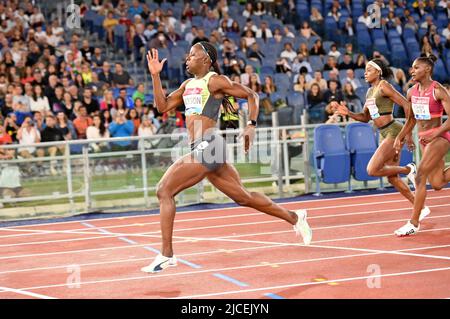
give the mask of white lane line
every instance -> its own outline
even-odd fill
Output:
[[[332,200],[338,201],[343,199],[348,200],[348,199],[369,198],[384,196],[401,196],[399,193],[395,192],[394,193],[378,194],[368,195],[364,195],[345,197],[341,197],[321,199],[298,201],[292,201],[280,203],[282,205],[287,204],[306,203],[323,202],[334,201]],[[241,209],[244,207],[236,206],[232,207],[216,208],[209,209],[197,210],[178,212],[176,213],[181,215],[193,213],[204,213],[225,210]],[[75,221],[70,221],[54,223],[45,223],[33,225],[26,225],[12,226],[7,228],[12,228],[37,227],[45,225],[66,224],[75,223],[79,223],[80,219]],[[134,216],[129,216],[111,217],[91,219],[89,221],[109,220],[122,219],[145,217],[152,216],[150,215],[132,215]],[[439,191],[431,190],[426,191],[433,194],[436,192],[445,193],[450,190],[450,188],[446,188]],[[446,196],[427,196],[427,200],[433,198],[445,198],[450,197],[450,195]],[[387,201],[390,202],[409,202],[405,199],[401,199],[403,200]],[[373,203],[368,202],[364,205],[369,205]],[[362,203],[357,205],[363,205]]]
[[[316,227],[312,228],[314,231],[321,230],[340,228],[349,228],[354,227],[371,225],[388,223],[403,222],[406,220],[404,219],[398,219],[396,220],[389,220],[373,222],[360,223],[352,224],[338,225],[330,226]],[[222,238],[235,238],[264,235],[280,234],[285,233],[291,233],[293,230],[284,230],[286,231],[263,232],[259,233],[245,234],[236,235],[220,236]],[[431,219],[446,218],[450,217],[450,215],[439,215],[437,216],[433,216],[427,217],[426,221],[427,220]],[[179,238],[185,238],[178,236],[173,236],[174,238],[178,237]],[[393,236],[393,231],[392,234]]]
[[[65,251],[54,252],[33,254],[29,254],[12,256],[0,257],[0,260],[5,259],[15,259],[33,257],[51,256],[65,254],[87,253],[111,250],[122,249],[136,248],[143,247],[149,245],[160,245],[162,242],[156,242],[154,243],[150,243],[135,245],[116,246],[110,247],[97,248],[77,250]],[[385,233],[387,234],[350,237],[333,239],[318,241],[312,241],[312,243],[331,242],[344,240],[343,241],[349,240],[371,238],[380,237],[391,237],[395,236],[391,233]],[[422,230],[421,233],[429,232],[442,231],[450,230],[450,228],[438,228],[434,229]],[[254,236],[265,234],[274,234],[285,233],[285,230],[280,232],[262,233],[256,233],[251,235]],[[174,244],[189,242],[192,242],[192,240],[182,240],[178,241],[173,241]],[[237,235],[242,237],[244,235]]]
[[[203,294],[183,296],[177,297],[172,299],[183,299],[202,298],[206,298],[216,296],[223,296],[233,294],[240,294],[244,293],[261,291],[281,289],[306,286],[325,284],[333,282],[346,282],[351,281],[362,280],[366,279],[373,278],[373,275],[367,275],[369,276],[350,277],[348,278],[334,279],[317,282],[305,282],[292,284],[273,286],[259,288],[228,291],[207,294]],[[387,274],[381,274],[375,278],[388,277],[403,276],[417,274],[429,273],[433,272],[446,271],[450,270],[450,267],[446,267],[442,268],[436,268],[421,270],[414,271],[393,273]]]
[[[161,278],[162,277],[168,277],[200,274],[214,272],[249,269],[261,267],[267,267],[267,264],[258,263],[258,264],[231,267],[227,267],[212,269],[196,270],[192,270],[185,272],[172,273],[170,272],[159,274],[141,276],[124,278],[109,279],[80,282],[80,285],[85,285],[105,283],[120,282],[137,280]],[[326,257],[288,261],[277,261],[277,265],[284,265],[297,264],[320,261],[333,260],[367,256],[384,254],[383,253],[371,252],[370,253],[354,254],[340,256]],[[67,287],[67,283],[62,284],[58,284],[21,288],[25,290],[34,290],[61,287]],[[402,250],[398,250],[398,252],[403,252],[417,250],[422,250],[431,249],[434,247],[421,247],[417,248],[410,248]],[[283,244],[284,245],[293,245],[291,244]]]
[[[198,252],[195,253],[179,254],[176,256],[183,257],[188,257],[204,255],[219,254],[223,254],[225,250],[233,253],[238,252],[256,250],[263,249],[276,248],[286,246],[285,242],[280,244],[266,245],[256,246],[241,248],[230,248],[226,249],[220,248],[213,250]],[[134,258],[115,260],[103,262],[88,263],[82,264],[76,264],[81,267],[85,267],[103,265],[107,265],[121,263],[128,263],[135,262],[152,260],[153,256],[142,258]],[[49,270],[63,268],[65,269],[71,265],[68,264],[66,265],[53,266],[45,267],[29,268],[25,269],[18,269],[5,271],[1,271],[0,274],[4,274],[24,272]],[[442,248],[446,248],[450,247],[450,243],[449,245],[444,245],[421,247],[404,249],[399,251],[406,251],[425,250]],[[382,234],[378,235],[368,236],[373,237],[392,236],[392,234]],[[360,239],[360,237],[356,237],[354,238],[345,238],[345,240]],[[443,230],[441,229],[434,230],[427,230],[427,232],[434,231]],[[446,230],[450,230],[450,228],[445,228]],[[312,242],[317,243],[322,241]],[[328,240],[331,241],[337,241],[335,240]],[[291,247],[291,244],[287,245]],[[379,254],[378,252],[373,254]]]
[[[75,238],[74,240],[73,238],[57,240],[30,242],[11,244],[2,244],[0,247],[7,247],[7,248],[20,246],[37,245],[58,243],[67,242],[75,242],[99,239],[120,237],[124,236],[131,237],[147,237],[151,238],[160,237],[160,231],[153,231],[155,232],[134,233],[119,233],[103,234],[102,236]],[[257,225],[263,224],[278,223],[285,222],[277,219],[275,220],[249,223],[229,224],[212,226],[187,228],[181,229],[175,229],[173,233],[179,233],[185,231],[189,231],[204,230],[231,227],[235,227]],[[401,219],[372,222],[327,226],[312,228],[314,231],[320,230],[340,228],[347,228],[371,225],[400,222],[405,222],[404,218]],[[243,234],[239,235],[220,236],[222,238],[232,238],[253,236],[256,234]],[[449,218],[449,215],[428,216],[426,220],[442,218]],[[277,234],[292,232],[292,230],[287,230],[285,231],[270,232],[262,233],[257,233],[260,235],[279,233]],[[173,238],[181,238],[186,236],[173,236]]]
[[[86,228],[78,228],[66,230],[41,230],[27,229],[5,228],[0,228],[0,230],[16,232],[29,232],[24,234],[2,235],[0,238],[4,238],[28,236],[34,236],[44,234],[91,234],[100,234],[88,231]],[[336,217],[340,217],[384,213],[398,212],[412,209],[410,207],[406,208],[387,209],[370,211],[364,211],[348,213],[342,213],[325,215],[313,216],[307,217],[310,219],[315,219]],[[176,224],[183,222],[214,220],[254,216],[267,216],[267,214],[257,212],[259,213],[240,214],[215,217],[196,218],[192,219],[176,220]],[[140,227],[150,225],[159,225],[159,221],[155,222],[143,223],[138,223],[101,227],[104,229],[110,229],[132,227]],[[429,208],[436,208],[450,206],[450,204],[443,204],[439,205],[428,205]],[[349,207],[349,204],[344,206],[335,206],[338,207]],[[275,220],[269,222],[276,222],[281,220]]]
[[[0,285],[0,293],[3,292],[10,292],[15,293],[21,295],[29,296],[41,299],[58,299],[53,297],[52,297],[27,291],[22,289],[17,289],[5,287],[1,287]]]

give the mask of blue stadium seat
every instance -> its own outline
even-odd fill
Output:
[[[94,23],[93,27],[94,29],[94,33],[97,33],[99,39],[104,40],[105,38],[105,30],[103,27],[103,22],[105,18],[105,17],[101,15],[95,14],[93,18],[93,23]]]
[[[339,126],[326,124],[318,126],[314,129],[314,148],[313,163],[316,175],[316,194],[320,194],[320,182],[327,183],[340,183],[349,181],[350,177],[350,155],[345,146],[344,140]]]
[[[72,144],[68,147],[70,148],[70,154],[81,154],[83,151],[83,147],[87,145],[84,144]]]
[[[85,23],[87,28],[88,28],[89,32],[92,33],[94,32],[94,27],[95,11],[91,10],[87,10],[84,16]]]
[[[320,70],[322,70],[324,65],[324,63],[321,57],[316,55],[312,55],[311,57],[310,55],[308,59],[310,64],[313,71]]]
[[[404,14],[404,8],[401,8],[399,7],[394,9],[395,16],[402,17]]]
[[[153,94],[147,93],[149,94],[145,94],[144,103],[144,104],[148,104],[153,103],[154,99],[154,98]]]
[[[413,162],[413,152],[410,152],[407,147],[406,143],[405,143],[402,149],[400,157],[400,166],[405,166],[410,163]],[[404,174],[400,174],[400,176],[405,176]]]
[[[296,8],[296,12],[299,17],[303,20],[307,20],[308,19],[310,15],[310,11],[307,4],[299,3],[297,3]]]
[[[301,92],[289,91],[287,97],[288,105],[293,108],[293,124],[296,125],[302,124],[300,119],[302,114],[303,114],[305,107],[305,101],[304,96]]]
[[[356,31],[357,33],[365,31],[368,31],[367,25],[363,23],[359,22],[356,25]]]
[[[360,87],[355,90],[356,95],[358,96],[362,103],[364,105],[366,97],[367,90],[368,89],[364,87]]]
[[[203,17],[201,16],[193,16],[192,19],[192,23],[191,21],[192,26],[202,27],[203,25]]]
[[[271,65],[263,65],[260,70],[261,75],[262,74],[269,75],[273,76],[273,75],[275,72],[274,67]],[[263,77],[262,78],[263,80]]]
[[[403,34],[402,35],[403,39],[413,38],[416,39],[416,34],[413,29],[408,28],[404,28],[403,30]]]
[[[372,52],[372,41],[370,35],[368,31],[361,31],[357,33],[357,42],[358,46],[362,53],[363,53],[367,56],[371,54]]]
[[[120,50],[120,49],[124,51],[125,53],[127,50],[127,41],[126,36],[127,28],[125,25],[119,24],[120,25],[116,25],[114,29],[114,37],[115,47]]]
[[[322,102],[313,106],[309,105],[307,107],[308,124],[313,124],[324,123],[326,120],[326,115],[325,111],[326,107],[326,103]]]
[[[325,19],[325,38],[328,40],[338,39],[338,25],[334,18],[330,17],[327,16]]]
[[[388,56],[390,55],[388,45],[385,39],[381,38],[375,38],[373,46],[375,51],[376,50],[382,52],[382,54],[386,56],[387,54]]]
[[[401,36],[397,31],[396,29],[392,29],[388,30],[388,39],[391,38],[399,38],[400,40]]]
[[[354,70],[355,77],[359,79],[361,82],[361,80],[364,81],[364,77],[365,69],[361,68],[359,68]]]
[[[169,9],[173,9],[173,7],[172,3],[167,2],[163,2],[160,4],[160,8],[164,11],[167,11]]]
[[[251,65],[255,71],[258,71],[261,67],[261,62],[259,60],[247,59],[246,58],[247,65]]]
[[[323,47],[325,51],[325,52],[329,52],[331,47],[331,45],[335,43],[334,41],[324,41],[323,43]]]
[[[371,125],[366,123],[351,123],[346,126],[346,146],[350,153],[352,172],[352,176],[358,181],[366,181],[375,180],[379,178],[368,175],[367,170],[367,165],[375,152],[377,148],[376,135]],[[351,183],[350,188],[351,190]]]
[[[289,106],[296,107],[304,107],[305,105],[305,101],[304,96],[302,93],[294,91],[289,91],[287,97],[287,99]]]
[[[437,21],[436,19],[435,23],[438,28],[445,28],[448,24],[449,20],[446,14],[442,12],[440,12],[439,14],[438,12]]]
[[[277,92],[279,91],[275,92],[271,94],[270,95],[270,99],[273,105],[274,103],[275,105],[275,102],[281,99],[281,100],[284,99],[284,100],[286,99],[286,95],[282,92]]]
[[[118,88],[113,88],[112,90],[114,99],[118,99],[116,98],[119,97],[120,89]]]
[[[278,91],[282,91],[286,92],[289,90],[291,81],[290,80],[288,75],[284,73],[275,73],[273,77],[273,79]]]
[[[146,2],[149,7],[149,9],[153,11],[159,8],[159,4],[151,0],[146,0]]]
[[[448,80],[447,78],[447,74],[445,66],[442,60],[442,59],[439,58],[436,62],[434,68],[433,76],[436,80],[440,82],[444,82]]]
[[[284,107],[277,110],[278,114],[278,125],[281,126],[285,126],[292,125],[293,123],[293,108],[289,107]]]
[[[386,41],[386,38],[383,30],[381,29],[373,28],[375,29],[371,29],[371,34],[373,42],[378,39],[382,39]]]
[[[353,1],[352,8],[352,16],[354,21],[358,21],[356,20],[360,17],[359,16],[363,15],[364,10],[365,10],[362,6],[362,4],[357,2],[358,1]]]

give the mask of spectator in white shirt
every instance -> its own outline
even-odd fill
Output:
[[[58,47],[58,46],[63,39],[61,37],[54,34],[53,31],[52,27],[48,27],[46,31],[46,40],[47,44],[55,48]]]
[[[290,38],[295,38],[295,36],[293,32],[292,33],[286,25],[283,30],[284,32],[284,36]]]
[[[301,68],[304,67],[307,69],[308,73],[312,73],[312,68],[310,64],[305,58],[305,57],[302,53],[298,53],[292,64],[292,72],[297,73],[299,73]],[[295,79],[294,78],[294,83],[298,82]]]
[[[406,23],[404,27],[405,29],[408,28],[414,31],[415,32],[417,32],[418,28],[419,28],[416,22],[415,21],[413,16],[409,16],[408,18],[408,22]]]
[[[59,22],[56,18],[52,23],[52,34],[58,37],[62,37],[64,33],[64,29],[59,25]]]
[[[402,23],[400,18],[398,17],[397,16],[394,20],[394,26],[397,32],[401,35],[403,31],[402,27]]]
[[[429,15],[427,17],[426,15],[425,21],[421,24],[421,28],[425,29],[429,29],[433,24],[433,17]]]
[[[72,63],[70,62],[76,63],[74,64],[81,63],[83,58],[82,56],[82,52],[79,50],[78,49],[76,44],[72,42],[71,42],[69,47],[70,47],[64,54],[65,62],[68,63]],[[72,54],[72,58],[73,60],[71,61],[68,57],[69,54]]]
[[[245,68],[245,73],[241,74],[240,76],[241,84],[247,86],[249,85],[251,76],[256,74],[257,76],[257,82],[261,84],[260,80],[259,75],[255,73],[253,67],[250,65],[246,65]]]
[[[29,28],[29,17],[27,14],[26,16],[23,8],[19,8],[15,13],[15,17],[19,19],[22,24],[24,30]]]
[[[142,122],[138,130],[138,136],[141,137],[148,137],[153,136],[156,132],[156,128],[152,122],[152,121],[148,115],[143,115],[142,118]],[[151,142],[152,141],[148,139],[139,140],[138,148],[140,149],[143,146],[141,145],[143,142],[144,149],[148,149],[152,147]]]
[[[30,99],[30,108],[32,112],[36,112],[36,111],[40,112],[45,116],[51,110],[47,96],[44,96],[43,93],[42,89],[40,85],[35,85],[34,88],[34,93],[32,97]]]
[[[446,28],[443,29],[442,34],[443,35],[445,39],[449,39],[450,35],[450,20]]]
[[[284,48],[280,55],[281,58],[287,58],[291,63],[296,58],[297,54],[293,49],[292,44],[288,42],[289,43],[285,43]]]
[[[244,37],[242,37],[242,40],[245,42],[246,48],[250,48],[252,44],[256,42],[253,31],[249,30],[247,30]]]
[[[328,52],[328,56],[333,56],[336,60],[337,61],[338,61],[341,55],[341,53],[342,52],[338,51],[337,46],[336,44],[332,44],[330,47],[330,51]]]
[[[447,8],[448,0],[441,0],[438,5],[440,7],[445,9]]]
[[[320,90],[326,90],[328,87],[327,82],[322,76],[322,72],[318,70],[314,72],[314,77],[311,81],[307,81],[306,88],[308,90],[310,90],[312,85],[315,84],[317,84],[320,88]]]
[[[261,16],[266,14],[266,10],[263,3],[259,1],[256,3],[256,7],[253,13],[256,16]]]
[[[359,79],[355,78],[354,72],[353,69],[347,69],[346,72],[346,76],[342,82],[344,83],[348,83],[347,82],[351,84],[354,90],[362,86],[362,85]]]
[[[263,21],[262,23],[261,21],[261,28],[257,30],[256,34],[256,38],[261,38],[265,40],[263,41],[267,41],[268,38],[272,38],[273,36],[272,32],[269,27],[268,28],[267,22]]]
[[[40,134],[33,124],[31,117],[27,116],[24,120],[22,124],[17,133],[17,139],[19,140],[19,144],[26,146],[32,144],[39,143],[41,139]],[[36,147],[32,146],[27,147],[18,149],[20,155],[24,158],[31,158],[36,151]]]
[[[196,26],[192,26],[191,30],[186,33],[185,36],[185,41],[189,42],[187,43],[192,43],[194,39],[198,36],[198,30]],[[143,33],[146,34],[147,38],[149,38],[145,32]]]
[[[33,13],[30,17],[30,24],[33,29],[39,25],[40,27],[45,21],[45,19],[43,15],[40,11],[38,7],[34,7],[33,9]]]
[[[102,120],[100,115],[94,115],[92,125],[87,128],[86,131],[86,139],[96,139],[109,138],[110,136],[109,130],[106,128]],[[100,143],[90,143],[89,145],[94,151],[95,152],[100,152],[100,151],[108,148],[108,142],[102,142]]]
[[[363,23],[369,28],[371,24],[371,18],[366,10],[365,12],[364,10],[363,15],[360,16],[357,21],[359,23]]]
[[[16,84],[13,90],[13,110],[25,113],[30,112],[30,102],[28,97],[24,95],[23,94],[23,89],[21,84]]]
[[[253,20],[250,18],[248,18],[244,27],[243,26],[243,31],[241,35],[241,36],[245,35],[245,33],[249,28],[255,35],[258,30],[257,26],[253,24]]]
[[[245,7],[244,11],[243,11],[242,15],[247,18],[251,17],[251,16],[253,13],[253,6],[251,2],[248,2]]]

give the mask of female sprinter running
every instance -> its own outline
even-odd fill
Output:
[[[404,108],[406,115],[409,111],[409,102],[385,80],[392,76],[392,70],[380,59],[373,59],[367,65],[365,71],[365,79],[371,86],[367,92],[365,105],[362,113],[354,113],[349,111],[346,106],[334,102],[335,110],[341,115],[348,116],[358,121],[365,122],[373,120],[380,133],[380,143],[378,148],[367,165],[367,173],[372,176],[387,176],[390,183],[407,199],[414,204],[414,196],[410,189],[399,176],[399,174],[407,174],[408,179],[414,184],[414,179],[416,168],[413,163],[409,164],[405,167],[399,166],[400,158],[394,148],[394,143],[395,139],[402,129],[402,124],[394,120],[392,113],[394,102]],[[428,207],[421,207],[422,211],[421,218],[427,216],[430,212]],[[414,145],[410,133],[408,136],[408,145],[410,150],[414,150]]]
[[[427,178],[434,190],[441,190],[450,180],[450,170],[445,168],[445,161],[444,159],[450,148],[450,122],[448,119],[442,124],[442,117],[444,108],[447,114],[450,114],[450,96],[444,87],[439,83],[432,80],[431,75],[433,74],[434,64],[437,59],[434,55],[429,57],[419,57],[414,62],[411,71],[413,81],[417,82],[407,93],[408,100],[411,101],[412,112],[410,111],[405,125],[395,141],[394,147],[398,152],[401,148],[404,138],[410,134],[417,121],[419,136],[420,146],[422,150],[422,156],[415,179],[416,183],[416,189],[414,205],[412,217],[406,224],[394,232],[398,236],[406,236],[416,234],[419,230],[419,223],[421,220],[421,208],[424,205],[427,193],[426,186]]]
[[[206,42],[199,42],[191,47],[190,52],[186,60],[187,71],[194,76],[181,84],[180,88],[166,97],[163,92],[159,75],[166,59],[159,61],[157,49],[152,49],[147,56],[148,66],[153,82],[155,103],[159,112],[163,113],[171,110],[185,103],[186,124],[192,152],[177,160],[164,174],[157,187],[157,194],[160,204],[160,217],[162,237],[162,248],[160,253],[150,265],[141,269],[145,272],[152,273],[158,272],[169,266],[176,266],[176,258],[173,253],[172,241],[173,227],[176,209],[174,197],[180,192],[196,184],[206,177],[213,185],[240,205],[250,207],[265,213],[285,220],[294,226],[297,235],[302,235],[305,245],[311,244],[312,232],[306,220],[307,215],[305,210],[290,211],[276,204],[264,194],[247,191],[243,186],[237,171],[232,165],[226,162],[225,155],[225,142],[221,136],[214,132],[221,104],[227,108],[229,101],[225,96],[230,96],[248,99],[250,120],[242,134],[245,138],[245,153],[253,141],[259,108],[259,99],[257,93],[242,85],[231,81],[225,76],[218,74],[220,70],[217,61],[217,52],[213,45]],[[212,66],[216,72],[210,71]]]

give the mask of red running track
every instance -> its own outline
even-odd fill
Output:
[[[313,240],[310,246],[303,246],[288,223],[248,208],[238,207],[177,213],[174,235],[174,250],[180,260],[178,266],[167,269],[158,274],[144,274],[139,269],[151,262],[160,246],[159,215],[133,216],[0,228],[0,298],[250,298],[254,299],[277,298],[450,298],[450,188],[437,192],[429,190],[427,202],[432,214],[422,223],[419,235],[397,239],[392,233],[410,217],[411,204],[396,193],[286,203],[282,205],[290,209],[308,209],[309,222],[313,229]]]

